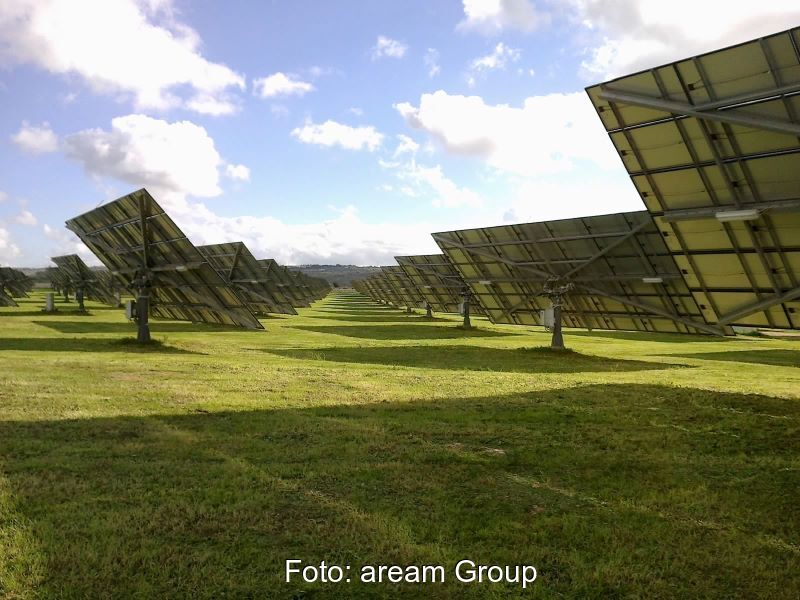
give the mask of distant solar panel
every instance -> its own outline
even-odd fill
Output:
[[[0,286],[4,287],[8,295],[16,297],[28,297],[28,292],[32,287],[32,282],[30,278],[25,275],[22,271],[11,267],[0,267]]]
[[[198,250],[227,283],[231,285],[254,313],[265,315],[271,313],[296,315],[297,313],[292,306],[286,292],[280,288],[276,280],[255,258],[243,242],[233,242],[221,244],[198,246]]]
[[[780,33],[630,75],[587,88],[587,92],[627,170],[706,320],[710,323],[781,328],[800,328],[800,93],[800,27]]]
[[[493,322],[529,325],[544,324],[542,312],[551,306],[550,298],[563,296],[562,318],[566,326],[585,328],[678,332],[724,333],[721,329],[710,326],[704,321],[700,310],[683,281],[679,270],[648,213],[635,212],[440,233],[432,235]]]
[[[2,273],[0,273],[0,307],[17,307],[18,305],[16,301],[12,298],[10,292],[5,289],[5,281],[2,277]]]
[[[264,328],[246,305],[225,282],[144,188],[67,221],[67,227],[79,237],[127,288],[139,290],[139,310],[149,302],[152,315],[164,318],[239,326],[255,329]]]
[[[401,305],[406,306],[409,310],[413,307],[422,307],[424,303],[424,299],[412,281],[400,266],[383,266],[381,269],[387,282],[392,288]]]
[[[63,273],[67,280],[67,285],[91,299],[114,306],[119,304],[116,296],[104,280],[104,274],[89,268],[77,254],[60,256],[50,258]]]
[[[464,290],[467,286],[458,271],[444,254],[432,255],[397,256],[395,259],[421,295],[424,301],[434,310],[440,312],[458,313],[461,309]],[[471,311],[476,314],[483,314],[483,309],[476,303],[471,306]]]
[[[269,277],[274,279],[278,288],[282,290],[293,308],[308,307],[310,304],[307,294],[301,289],[298,283],[287,268],[278,264],[274,259],[258,259],[257,261],[267,272]]]

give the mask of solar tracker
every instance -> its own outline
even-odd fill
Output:
[[[541,311],[550,308],[561,309],[561,318],[556,314],[556,329],[561,321],[568,327],[676,332],[726,333],[722,329],[708,324],[683,280],[680,271],[649,214],[645,211],[438,233],[432,234],[435,240],[456,269],[493,322],[527,325],[543,325]]]
[[[715,324],[797,329],[800,325],[800,94],[800,27],[588,87],[588,94],[623,163],[678,266],[683,279],[707,321]]]
[[[267,270],[269,277],[275,280],[277,287],[282,290],[293,308],[307,307],[311,304],[306,293],[302,290],[295,279],[287,268],[278,264],[274,259],[257,259],[257,261],[263,268]]]
[[[129,289],[136,290],[138,298],[137,307],[140,341],[148,340],[147,314],[162,318],[231,325],[263,330],[262,325],[236,293],[219,275],[145,189],[141,189],[67,221],[67,225],[95,254],[118,280]]]
[[[420,307],[424,305],[424,299],[411,280],[400,266],[385,266],[380,267],[387,282],[392,288],[401,305],[406,306],[408,312],[411,312],[412,307]]]
[[[118,299],[112,290],[103,282],[103,275],[89,268],[77,254],[60,256],[50,258],[68,280],[68,286],[75,290],[77,302],[83,311],[83,302],[82,298],[84,294],[91,299],[114,306],[118,306]]]
[[[330,286],[326,280],[316,277],[312,277],[299,270],[293,270],[288,267],[284,267],[286,271],[295,281],[302,294],[304,294],[309,303],[315,300],[320,299],[326,295],[330,290]]]
[[[463,292],[467,286],[460,274],[444,254],[397,256],[395,259],[421,295],[424,301],[430,309],[440,312],[460,313],[463,300]],[[471,306],[471,312],[478,314],[483,314],[483,310],[476,301]]]
[[[28,297],[28,292],[32,287],[32,282],[30,278],[25,275],[22,271],[11,267],[0,267],[0,285],[5,288],[8,295],[16,297]]]
[[[243,242],[232,242],[221,244],[198,246],[198,250],[227,283],[231,285],[254,313],[266,315],[271,313],[296,315],[297,313],[283,290],[277,285],[277,281],[260,264]]]
[[[379,302],[390,304],[399,305],[399,299],[389,285],[383,273],[377,273],[368,277],[364,280],[365,284],[370,291],[372,298]]]
[[[16,301],[11,297],[10,291],[7,291],[6,288],[5,280],[2,273],[0,273],[0,307],[17,307],[18,305]]]

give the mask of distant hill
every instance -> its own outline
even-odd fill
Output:
[[[371,266],[363,267],[351,265],[301,265],[299,266],[289,266],[290,269],[299,270],[310,276],[323,278],[333,285],[340,287],[349,287],[354,280],[363,279],[382,270],[380,266]]]

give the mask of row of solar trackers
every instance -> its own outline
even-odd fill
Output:
[[[148,314],[156,317],[264,329],[257,316],[277,313],[296,314],[295,308],[305,306],[327,294],[331,288],[327,282],[281,266],[271,259],[256,260],[242,242],[195,247],[146,190],[141,189],[67,221],[67,227],[74,232],[105,266],[110,277],[105,286],[123,289],[139,298],[146,298],[149,306]],[[98,272],[88,268],[78,256],[53,258],[71,285],[99,286]]]
[[[18,306],[14,298],[27,297],[33,286],[33,281],[24,273],[17,269],[9,267],[0,267],[0,306]]]
[[[645,207],[643,211],[436,233],[432,235],[444,255],[396,258],[405,280],[390,268],[355,285],[374,299],[392,304],[417,306],[420,299],[450,313],[465,290],[492,322],[528,325],[543,324],[547,309],[558,303],[564,325],[585,328],[729,334],[737,327],[800,329],[800,31],[798,27],[769,36],[633,74],[587,88],[587,93]],[[589,199],[598,206],[603,199]]]

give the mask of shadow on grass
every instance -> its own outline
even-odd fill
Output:
[[[795,495],[800,475],[789,467],[800,458],[794,429],[800,410],[794,400],[647,385],[592,385],[583,387],[449,400],[179,415],[0,422],[0,453],[3,457],[5,562],[0,567],[10,597],[105,597],[111,589],[116,597],[383,597],[368,584],[308,584],[283,578],[286,557],[302,557],[306,565],[336,557],[359,566],[367,564],[445,564],[446,582],[425,587],[426,598],[510,598],[529,598],[532,592],[511,584],[462,585],[449,575],[456,560],[478,556],[483,564],[537,564],[537,597],[798,597],[800,574],[789,541],[800,538],[800,513]],[[419,585],[387,586],[391,597],[419,597]]]
[[[764,349],[762,350],[748,350],[720,352],[676,354],[663,355],[669,357],[674,357],[720,361],[727,361],[745,363],[751,363],[778,366],[786,366],[800,368],[800,350],[776,349]]]
[[[139,344],[134,337],[119,339],[79,338],[0,338],[0,350],[55,352],[135,352],[173,354],[203,354],[201,353],[166,345],[157,339],[148,344]]]
[[[563,328],[563,334],[565,337],[570,336],[603,338],[624,340],[675,343],[698,342],[729,342],[736,338],[727,337],[723,338],[718,336],[708,335],[649,332],[625,331],[601,331],[595,330],[591,331],[577,330],[573,330],[570,328]]]
[[[502,337],[515,336],[519,334],[474,328],[467,330],[455,325],[449,327],[406,324],[397,325],[355,326],[293,326],[293,329],[365,339],[384,340],[450,339],[455,339],[477,337]]]
[[[502,349],[475,346],[459,345],[446,347],[432,346],[398,346],[354,348],[287,349],[263,350],[268,353],[295,359],[427,368],[434,369],[529,373],[559,373],[657,370],[675,368],[687,368],[681,365],[629,360],[612,359],[582,354],[572,351],[559,351],[544,347],[536,348]]]
[[[67,321],[33,321],[34,324],[49,328],[62,333],[72,334],[79,333],[103,333],[128,334],[135,333],[136,327],[135,323],[121,322],[114,323],[91,321],[93,322]],[[182,322],[163,322],[151,320],[149,323],[151,331],[155,334],[160,333],[200,333],[223,332],[243,332],[262,331],[230,326],[200,323]]]
[[[314,316],[308,317],[313,319],[336,320],[334,321],[371,323],[384,322],[407,322],[411,323],[416,322],[455,322],[454,320],[442,318],[428,318],[423,315],[417,314],[412,314],[400,313],[396,315],[366,315],[360,316],[346,315]]]

